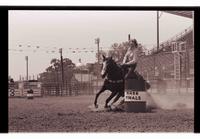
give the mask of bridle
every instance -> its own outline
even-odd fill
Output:
[[[107,75],[106,74],[105,80],[109,81],[108,82],[116,84],[117,83],[123,83],[125,81],[123,79],[117,80],[115,80],[109,79]]]

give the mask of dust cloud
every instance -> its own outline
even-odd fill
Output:
[[[178,93],[172,92],[174,93],[166,92],[168,93],[161,92],[157,93],[153,93],[149,91],[145,92],[139,92],[139,94],[144,102],[146,100],[147,108],[152,109],[161,109],[170,110],[187,109],[193,109],[194,107],[194,93]],[[105,100],[109,97],[110,93],[109,91],[105,91],[105,93],[103,93],[99,96],[98,103],[100,107],[103,107],[105,104]],[[123,98],[121,98],[113,105],[117,106]],[[111,99],[110,104],[112,101]]]
[[[147,105],[151,107],[155,107],[163,109],[193,109],[194,107],[194,94],[192,93],[187,93],[182,94],[174,93],[164,93],[166,94],[158,93],[152,93],[147,92],[145,96],[145,100],[147,101]]]

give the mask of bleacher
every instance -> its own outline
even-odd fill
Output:
[[[160,53],[156,55],[150,55],[142,57],[141,57],[139,62],[138,63],[137,69],[146,79],[148,73],[148,79],[152,79],[159,78],[154,76],[155,72],[154,74],[155,68],[158,72],[158,76],[164,76],[160,74],[165,74],[165,79],[166,78],[171,78],[172,76],[171,74],[174,68],[174,57],[172,53]],[[164,71],[165,73],[162,72]]]
[[[189,26],[188,28],[184,30],[172,37],[165,41],[160,44],[161,48],[160,49],[166,48],[166,50],[170,50],[169,47],[170,47],[170,43],[174,41],[186,41],[188,46],[191,48],[193,43],[193,38],[192,40],[193,36],[193,26]]]
[[[142,74],[145,79],[150,81],[152,86],[151,89],[153,90],[162,86],[161,93],[164,90],[163,85],[165,86],[166,90],[170,91],[175,90],[176,93],[178,88],[179,92],[180,92],[180,90],[188,92],[188,90],[191,90],[194,86],[194,53],[193,34],[193,30],[192,25],[188,28],[176,35],[166,41],[161,43],[158,51],[157,52],[155,48],[151,50],[151,54],[140,57],[138,63],[137,68],[136,70],[141,74]],[[185,42],[185,46],[186,48],[182,51],[177,50],[173,50],[175,45],[174,44],[181,42]]]

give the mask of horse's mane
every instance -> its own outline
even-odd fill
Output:
[[[116,66],[117,68],[121,68],[120,64],[115,61],[116,60],[111,59],[113,66]],[[110,57],[109,56],[109,58],[110,58]]]
[[[120,65],[121,64],[116,63],[116,61],[111,58],[110,57],[109,62],[111,62],[112,68],[110,72],[111,73],[119,72],[118,73],[117,75],[120,75],[120,73],[123,78],[123,74],[122,76],[123,72],[122,74],[123,70]]]

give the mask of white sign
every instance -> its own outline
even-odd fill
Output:
[[[126,90],[125,93],[125,101],[141,101],[141,95],[140,97],[139,92],[130,90]]]
[[[21,90],[23,87],[23,83],[19,83],[18,86]]]
[[[41,88],[41,84],[39,82],[37,85],[38,88]]]

